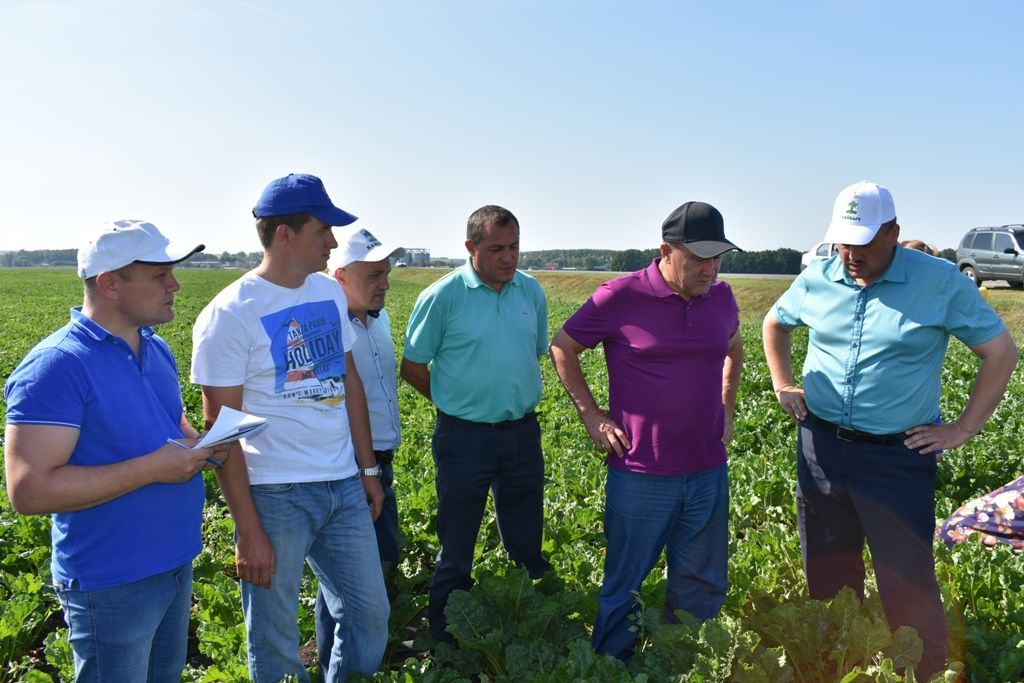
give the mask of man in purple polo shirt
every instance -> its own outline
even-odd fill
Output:
[[[667,588],[663,619],[676,623],[675,610],[684,610],[701,619],[717,616],[726,594],[728,487],[726,445],[732,438],[732,417],[744,358],[737,304],[727,283],[716,281],[723,253],[739,248],[725,238],[722,214],[703,202],[687,202],[674,211],[663,224],[660,255],[645,269],[605,282],[565,324],[551,344],[551,359],[597,450],[607,454],[605,530],[608,544],[593,639],[595,650],[628,661],[635,645],[635,633],[630,631],[630,616],[639,610],[634,596],[665,548],[667,556]],[[609,375],[609,410],[599,408],[583,375],[578,354],[602,343]]]

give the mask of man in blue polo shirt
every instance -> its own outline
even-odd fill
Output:
[[[865,571],[862,555],[865,538],[870,547],[881,599],[892,629],[905,624],[916,629],[925,649],[915,673],[920,681],[945,668],[946,629],[931,547],[935,525],[934,496],[937,452],[961,445],[980,431],[1001,400],[1018,357],[1016,346],[999,317],[950,262],[898,245],[899,227],[891,194],[886,188],[865,181],[846,188],[837,197],[825,241],[838,244],[837,256],[813,264],[800,275],[767,315],[763,327],[764,347],[776,394],[783,410],[798,423],[797,491],[800,537],[810,596],[826,600],[848,585],[863,596]],[[981,359],[970,398],[959,418],[944,423],[939,415],[940,374],[950,334],[959,339]],[[795,385],[791,365],[790,332],[801,325],[810,330],[801,388]]]
[[[492,493],[501,540],[513,561],[526,567],[531,577],[539,578],[551,567],[542,552],[544,466],[539,427],[534,411],[542,393],[538,359],[547,349],[547,306],[544,292],[536,280],[518,270],[520,224],[510,211],[494,205],[480,208],[469,217],[466,243],[470,262],[421,292],[408,322],[400,376],[436,406],[438,411],[433,441],[438,501],[436,528],[441,546],[430,590],[428,612],[431,634],[439,640],[450,640],[444,610],[452,590],[470,588],[474,548],[489,489]]]
[[[214,455],[210,449],[187,449],[167,441],[198,435],[185,421],[175,361],[166,343],[149,326],[172,321],[174,296],[180,288],[172,272],[174,264],[205,248],[171,244],[154,225],[134,219],[105,224],[78,252],[78,272],[84,283],[84,304],[71,310],[71,322],[39,343],[9,377],[4,391],[7,404],[5,458],[8,494],[14,508],[23,514],[53,514],[51,574],[69,629],[78,681],[161,682],[179,681],[185,663],[192,579],[191,563],[200,550],[204,484],[198,473]]]

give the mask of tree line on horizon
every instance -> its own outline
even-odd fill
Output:
[[[599,249],[557,249],[521,252],[520,267],[529,270],[573,270],[629,272],[646,267],[658,254],[658,249],[603,250]],[[802,252],[788,247],[770,250],[731,252],[724,254],[720,272],[752,274],[799,274]],[[22,250],[0,253],[0,267],[46,267],[76,266],[77,249],[57,249],[53,250]],[[185,267],[233,267],[252,268],[262,259],[262,252],[224,252],[218,254],[202,252],[190,258]],[[464,263],[466,259],[431,258],[431,267],[457,267]],[[939,256],[955,262],[955,250],[943,249]]]
[[[0,253],[0,267],[50,267],[77,266],[77,249],[44,249],[42,250],[19,250]],[[224,267],[252,267],[259,263],[262,258],[262,252],[237,252],[233,253],[225,251],[218,255],[213,253],[201,252],[190,257],[188,263],[201,267],[209,267],[213,265]]]
[[[520,253],[520,268],[527,270],[564,270],[630,272],[644,268],[659,254],[659,249],[646,249],[607,250],[595,249],[564,249],[529,251]],[[793,249],[782,248],[773,250],[738,252],[730,252],[723,256],[721,273],[776,274],[798,274],[800,266],[801,252]],[[466,259],[432,258],[431,265],[437,267],[457,267],[464,263]]]

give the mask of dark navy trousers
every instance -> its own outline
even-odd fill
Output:
[[[494,425],[465,421],[439,412],[432,441],[438,501],[436,529],[440,545],[429,595],[428,615],[432,634],[439,640],[451,640],[444,612],[450,593],[457,589],[468,590],[472,585],[471,573],[475,546],[488,495],[492,495],[500,537],[512,561],[526,568],[532,578],[540,578],[551,566],[542,554],[544,462],[537,419],[532,413],[519,421]]]
[[[797,463],[797,494],[799,530],[804,566],[812,599],[830,599],[848,585],[863,599],[865,572],[863,553],[865,539],[870,551],[882,603],[892,630],[904,624],[916,629],[925,649],[916,673],[917,680],[927,680],[931,674],[944,668],[946,653],[946,627],[940,591],[934,572],[935,487],[936,455],[923,455],[898,443],[886,445],[842,440],[828,429],[807,418],[799,428]]]

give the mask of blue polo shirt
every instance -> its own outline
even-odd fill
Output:
[[[124,340],[112,334],[74,308],[69,323],[39,343],[11,374],[5,386],[6,422],[12,425],[55,425],[77,429],[80,435],[67,464],[86,467],[112,464],[150,453],[164,445],[168,437],[181,437],[182,404],[175,361],[168,346],[148,327],[140,328],[140,355],[136,355]],[[201,475],[181,484],[150,484],[92,508],[53,515],[51,570],[55,581],[84,590],[103,589],[143,579],[190,563],[201,550],[201,529],[204,487]]]
[[[432,400],[441,412],[466,420],[492,423],[519,418],[536,407],[541,395],[541,381],[538,360],[547,350],[547,303],[542,287],[534,278],[519,271],[498,292],[482,282],[468,261],[464,266],[445,276],[421,292],[410,316],[404,343],[404,357],[412,362],[431,365],[430,385]]]
[[[970,346],[990,341],[1006,329],[1001,320],[980,295],[975,285],[958,271],[952,262],[898,246],[888,270],[878,280],[864,288],[848,276],[838,256],[811,264],[773,306],[775,318],[787,328],[806,326],[809,330],[808,348],[803,370],[803,387],[808,408],[822,419],[873,434],[890,434],[935,421],[939,414],[940,376],[950,334]]]

